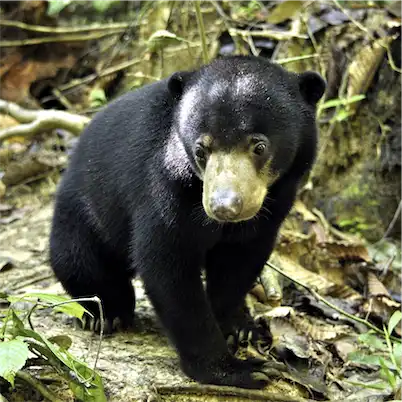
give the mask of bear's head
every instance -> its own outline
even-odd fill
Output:
[[[168,79],[168,88],[176,102],[173,130],[183,150],[181,157],[187,159],[186,164],[203,182],[202,202],[206,214],[211,218],[220,222],[237,222],[251,219],[259,212],[272,184],[302,164],[311,164],[314,158],[316,143],[316,128],[315,117],[316,105],[325,91],[325,81],[316,72],[292,73],[262,58],[246,56],[232,56],[218,59],[194,72],[177,72]],[[309,154],[303,163],[303,152]]]

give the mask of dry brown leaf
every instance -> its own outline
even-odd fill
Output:
[[[258,301],[262,303],[266,303],[267,301],[267,296],[263,287],[261,284],[257,284],[250,290],[250,294],[254,296]]]
[[[355,351],[357,348],[356,339],[352,337],[344,337],[344,338],[337,340],[334,344],[335,349],[338,355],[344,362],[348,362],[348,354]]]
[[[373,78],[384,57],[386,50],[384,46],[389,44],[391,40],[390,38],[382,38],[369,45],[363,47],[357,54],[349,66],[348,72],[349,76],[347,92],[348,98],[356,95],[365,94],[371,84]],[[348,106],[349,111],[355,111],[360,103],[356,102],[349,105]]]
[[[386,3],[385,7],[387,10],[389,12],[400,19],[401,17],[401,6],[400,1],[391,1]]]
[[[336,284],[335,282],[331,281],[320,275],[305,269],[302,265],[286,256],[276,252],[274,252],[271,258],[273,263],[280,268],[283,272],[312,289],[316,289],[321,295],[330,295],[336,297],[342,297],[355,300],[361,300],[362,296],[357,292],[348,286],[341,284]]]
[[[264,317],[269,319],[274,318],[280,318],[293,316],[295,313],[293,308],[289,306],[279,306],[272,309],[273,310],[266,311],[263,313],[255,317],[255,319],[259,320],[257,319]]]
[[[339,259],[337,260],[357,261],[361,260],[367,262],[372,262],[367,249],[364,245],[356,244],[351,244],[346,242],[338,241],[328,241],[321,244],[321,246],[329,252],[333,257]]]
[[[273,339],[272,348],[278,356],[286,355],[286,351],[290,351],[299,358],[304,359],[308,359],[311,355],[311,345],[307,337],[299,329],[295,327],[291,320],[284,318],[274,318],[270,320],[269,326]]]
[[[308,335],[312,339],[316,341],[331,341],[336,339],[347,334],[351,331],[350,327],[346,325],[336,325],[327,323],[320,319],[308,316],[302,317],[299,315],[294,315],[291,319],[295,327],[296,327],[302,332]]]
[[[9,66],[7,71],[4,67],[4,72],[0,77],[0,98],[9,101],[20,103],[25,101],[30,98],[30,87],[33,82],[41,79],[54,77],[60,68],[72,68],[76,62],[76,58],[70,53],[66,52],[65,56],[57,58],[50,54],[47,60],[22,59],[13,64],[6,61],[4,63]]]
[[[385,296],[389,298],[390,294],[382,283],[373,272],[368,272],[367,277],[367,289],[368,295],[369,297],[374,296]]]
[[[293,207],[293,210],[301,215],[305,221],[312,222],[317,222],[317,218],[306,206],[302,201],[298,200],[296,200]]]
[[[265,266],[260,276],[260,280],[266,297],[266,302],[272,306],[279,306],[281,303],[283,295],[282,294],[282,288],[279,282],[279,278],[277,273],[271,269],[269,267]]]
[[[362,314],[369,318],[375,318],[380,321],[384,324],[388,323],[391,316],[395,311],[401,309],[401,304],[393,300],[389,297],[385,296],[372,296],[363,304],[362,309]]]
[[[321,223],[317,222],[312,224],[312,230],[316,237],[318,243],[323,243],[327,241],[328,241],[328,236],[327,232]]]

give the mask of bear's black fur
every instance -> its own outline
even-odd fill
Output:
[[[178,351],[184,372],[197,381],[246,387],[260,387],[266,382],[256,375],[260,362],[236,360],[228,351],[224,335],[250,287],[259,275],[274,246],[278,229],[292,206],[300,179],[312,166],[316,150],[316,131],[315,114],[316,104],[323,94],[326,83],[315,73],[293,74],[261,58],[237,56],[219,59],[193,72],[176,73],[166,79],[122,96],[96,115],[82,134],[58,190],[50,242],[51,264],[56,275],[68,293],[75,297],[98,295],[102,300],[106,317],[110,323],[117,317],[125,324],[130,324],[135,306],[135,295],[130,281],[133,276],[139,275],[158,315]],[[203,185],[193,154],[194,143],[199,135],[206,132],[218,137],[223,147],[229,148],[247,133],[259,132],[270,139],[271,168],[278,174],[257,216],[247,221],[223,224],[207,218],[201,204]],[[204,291],[200,276],[202,267],[206,270],[207,285]]]

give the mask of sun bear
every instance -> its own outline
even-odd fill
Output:
[[[292,207],[301,178],[313,165],[317,148],[316,106],[325,91],[326,83],[320,75],[311,70],[297,75],[265,59],[252,56],[231,56],[217,59],[193,71],[176,72],[167,78],[121,96],[97,114],[81,135],[58,189],[50,239],[50,261],[56,276],[69,294],[74,297],[98,295],[102,301],[109,331],[117,318],[123,326],[131,326],[135,305],[135,296],[131,282],[133,276],[139,276],[159,318],[179,355],[182,371],[197,382],[253,388],[263,387],[266,382],[260,360],[238,360],[228,351],[225,336],[234,325],[233,321],[244,302],[245,296],[260,273],[274,246],[278,230]],[[203,270],[207,276],[205,288],[201,279]],[[97,314],[95,306],[87,304],[86,308]]]

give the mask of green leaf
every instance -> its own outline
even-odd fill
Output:
[[[14,331],[17,330],[17,332],[22,329],[22,330],[24,329],[24,325],[22,321],[20,319],[16,314],[14,310],[11,310],[12,319],[14,326]],[[19,335],[19,333],[15,333],[14,335],[15,337]]]
[[[392,315],[389,320],[388,325],[388,333],[391,335],[396,326],[401,322],[402,318],[402,314],[400,310],[396,310]]]
[[[335,120],[339,122],[346,120],[349,117],[354,114],[351,112],[349,112],[342,108],[334,117]]]
[[[384,363],[389,369],[394,369],[394,367],[393,363],[389,360],[388,359],[384,360],[382,356],[376,355],[375,354],[367,355],[359,351],[355,351],[357,352],[352,352],[348,354],[348,360],[352,362],[362,364],[376,366],[381,366],[380,358],[381,360],[382,358]]]
[[[393,345],[393,354],[395,358],[396,361],[399,362],[402,360],[402,344],[400,343],[395,342]]]
[[[107,402],[107,400],[104,391],[102,380],[99,374],[95,373],[85,365],[77,361],[71,354],[70,357],[75,368],[75,372],[79,373],[82,378],[92,379],[90,384],[80,382],[72,379],[69,383],[69,386],[72,391],[77,399],[86,402]]]
[[[116,2],[116,0],[93,0],[92,3],[92,4],[96,11],[101,12],[101,13],[106,11],[112,4]]]
[[[284,1],[278,4],[270,13],[267,18],[267,22],[271,24],[278,24],[290,19],[301,9],[303,5],[303,1],[293,1],[287,0],[289,1]]]
[[[385,342],[379,337],[378,336],[368,332],[368,333],[361,334],[358,338],[360,342],[375,349],[381,350],[383,351],[387,350],[387,346]]]
[[[94,88],[91,92],[89,96],[90,103],[91,107],[98,107],[103,105],[107,103],[107,100],[106,95],[104,90],[100,88]]]
[[[49,15],[49,16],[57,14],[66,7],[73,1],[71,0],[48,0],[48,4],[49,4],[47,11],[47,15]]]
[[[48,338],[49,341],[56,344],[62,349],[68,350],[70,347],[72,343],[72,341],[70,337],[66,335],[58,335]]]
[[[0,376],[4,378],[14,386],[14,380],[16,372],[22,369],[25,364],[28,357],[29,351],[27,344],[23,341],[19,339],[14,339],[9,341],[4,341],[0,343]]]
[[[367,384],[359,382],[349,381],[346,380],[345,382],[352,385],[358,386],[369,389],[384,390],[388,388],[389,386],[389,384],[387,382],[383,381],[381,381],[374,383]]]
[[[329,108],[331,108],[341,106],[345,106],[349,104],[357,102],[362,100],[365,99],[365,95],[356,95],[349,98],[342,98],[332,99],[328,101],[327,101],[320,105],[320,109],[323,110]]]
[[[390,371],[385,362],[383,358],[379,358],[380,363],[381,367],[381,371],[380,372],[384,379],[385,378],[394,390],[396,383],[396,379],[394,374]]]
[[[77,398],[85,402],[107,402],[104,392],[102,381],[100,376],[90,368],[78,360],[71,354],[57,343],[52,343],[51,338],[47,339],[40,334],[24,327],[23,323],[13,311],[14,336],[23,336],[30,347],[37,350],[41,354],[47,357],[50,361],[55,360],[61,362],[73,372],[76,378],[71,379],[71,375],[68,378],[71,388]],[[29,341],[31,339],[35,340],[36,342]]]
[[[54,306],[54,310],[65,313],[70,316],[75,317],[82,320],[83,314],[88,311],[81,305],[65,296],[43,293],[28,293],[21,296],[9,296],[8,299],[10,302],[14,302],[24,300],[31,300],[35,301],[40,300],[44,302],[50,303],[51,305],[60,303],[69,302],[69,303],[57,306]]]

